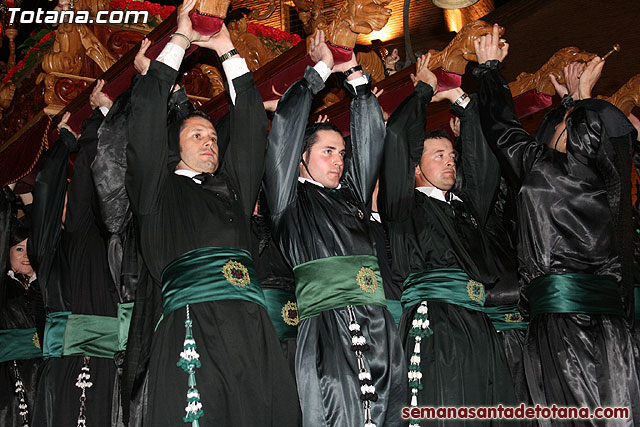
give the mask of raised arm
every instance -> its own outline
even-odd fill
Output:
[[[142,215],[150,213],[158,206],[160,191],[168,173],[167,165],[168,147],[166,122],[167,110],[167,102],[171,88],[177,76],[177,70],[158,61],[152,61],[147,73],[139,79],[133,88],[131,96],[131,112],[128,128],[127,162],[126,185],[132,207],[137,214]]]
[[[74,164],[74,174],[68,190],[67,213],[65,224],[65,229],[69,232],[76,232],[92,225],[95,219],[92,209],[92,201],[94,197],[95,187],[91,172],[91,164],[95,158],[98,144],[98,129],[104,119],[106,113],[113,103],[102,91],[105,82],[99,79],[90,97],[90,103],[94,110],[92,116],[84,121],[82,125],[82,134],[78,141],[80,149]]]
[[[248,217],[252,213],[263,176],[268,124],[268,120],[264,110],[262,98],[254,82],[253,75],[249,70],[244,59],[236,53],[223,61],[222,65],[228,80],[229,91],[232,102],[230,106],[229,123],[229,144],[225,152],[222,168],[240,194],[243,210]],[[207,44],[200,44],[214,49],[222,57],[235,49],[227,29],[224,25],[217,35],[213,36]]]
[[[310,112],[313,96],[324,88],[324,82],[330,74],[330,70],[333,65],[333,58],[328,48],[324,42],[324,35],[320,34],[316,39],[312,39],[310,45],[310,54],[312,59],[317,62],[313,68],[308,67],[303,78],[291,86],[280,100],[275,111],[268,137],[268,144],[265,163],[264,186],[265,194],[274,228],[278,227],[281,216],[287,206],[295,200],[296,194],[297,179],[299,175],[299,166],[303,149],[304,135]]]
[[[369,206],[372,193],[377,179],[382,158],[384,145],[385,127],[381,109],[377,98],[371,91],[370,78],[364,76],[359,72],[349,73],[345,82],[345,86],[352,96],[350,115],[351,119],[350,128],[350,135],[352,154],[345,170],[344,178],[355,192],[364,206]],[[353,54],[352,59],[343,66],[348,70],[358,65]]]
[[[537,143],[535,139],[524,130],[513,109],[511,93],[507,84],[499,72],[501,62],[506,56],[508,52],[508,44],[500,45],[500,38],[496,24],[492,34],[485,35],[475,42],[479,65],[472,73],[479,82],[478,103],[482,127],[486,139],[497,151],[504,172],[514,185],[519,186],[523,178],[536,160],[547,148]]]
[[[412,77],[415,87],[414,92],[405,99],[395,110],[388,120],[384,149],[384,155],[380,175],[380,192],[378,208],[385,221],[399,221],[410,217],[415,183],[415,166],[420,159],[425,136],[426,106],[431,100],[434,94],[433,88],[437,87],[437,79],[428,69],[428,55],[427,58],[420,58],[417,67],[417,75]]]
[[[31,232],[28,242],[28,254],[30,261],[42,282],[46,278],[41,275],[40,269],[43,261],[47,256],[51,256],[58,246],[62,232],[63,214],[67,184],[68,167],[70,153],[77,150],[77,144],[75,136],[65,127],[59,126],[59,139],[45,154],[42,166],[37,176],[33,191],[34,196],[31,219],[32,223]],[[65,124],[70,114],[66,113],[61,122]]]
[[[464,107],[453,105],[452,107],[460,117],[460,139],[462,146],[462,171],[464,176],[462,191],[465,201],[472,204],[474,210],[479,217],[478,219],[483,227],[486,222],[489,212],[493,204],[495,195],[500,182],[500,167],[496,157],[484,138],[481,125],[477,99],[476,95],[471,95],[471,101]]]

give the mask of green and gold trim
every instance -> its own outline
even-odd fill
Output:
[[[325,311],[345,307],[351,305],[375,305],[386,306],[380,271],[376,257],[369,255],[356,255],[352,256],[337,256],[319,259],[298,265],[294,269],[294,274],[296,281],[296,294],[300,320],[316,316]]]

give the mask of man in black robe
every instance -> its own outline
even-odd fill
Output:
[[[470,406],[514,403],[513,387],[502,349],[489,319],[482,311],[484,303],[484,286],[493,284],[497,277],[497,270],[483,230],[491,207],[499,177],[499,167],[495,158],[485,145],[479,125],[476,99],[470,98],[459,88],[440,93],[436,98],[437,78],[428,68],[429,56],[418,59],[415,79],[415,90],[394,112],[388,120],[384,162],[381,171],[381,199],[378,205],[389,233],[394,280],[404,281],[402,300],[403,312],[400,330],[409,367],[410,406]],[[456,179],[456,154],[446,131],[425,132],[426,106],[429,101],[448,99],[461,119],[461,140],[465,150],[462,158],[464,178],[461,192],[458,196],[451,191]]]
[[[90,169],[97,148],[97,131],[112,102],[101,90],[104,82],[98,81],[90,97],[90,103],[94,110],[92,116],[82,123],[82,134],[77,143],[79,151],[74,164],[73,178],[64,192],[70,151],[76,143],[66,124],[67,114],[61,122],[61,138],[48,154],[45,164],[38,175],[34,189],[34,246],[38,267],[49,267],[43,273],[45,302],[47,310],[47,324],[44,341],[44,354],[48,358],[40,387],[35,424],[46,423],[51,426],[78,424],[82,422],[100,424],[111,424],[111,401],[115,376],[114,354],[118,346],[117,300],[107,264],[106,241],[99,210],[95,201],[95,189]]]
[[[143,425],[174,426],[182,421],[207,426],[297,425],[298,413],[295,387],[267,313],[250,254],[250,218],[262,178],[267,122],[261,98],[245,62],[233,47],[226,27],[210,38],[203,37],[192,29],[188,14],[195,4],[195,0],[187,0],[178,14],[178,29],[156,61],[152,61],[145,75],[140,78],[132,90],[127,157],[126,187],[139,224],[141,251],[153,281],[162,284],[163,316],[153,336],[149,366],[148,403]],[[166,122],[168,97],[178,74],[178,67],[191,41],[214,50],[221,56],[231,95],[230,142],[223,163],[218,167],[217,133],[209,119],[200,112],[188,117],[175,130],[180,138],[168,141]]]
[[[531,315],[525,351],[525,372],[532,399],[535,404],[594,408],[609,406],[629,408],[629,418],[608,421],[608,425],[634,425],[640,417],[640,390],[637,366],[633,359],[635,348],[625,315],[633,309],[632,270],[632,243],[630,185],[631,150],[637,132],[620,111],[605,101],[587,99],[576,102],[574,106],[555,127],[551,147],[541,144],[524,131],[513,110],[505,101],[512,97],[499,70],[508,49],[500,46],[497,24],[493,32],[476,42],[479,66],[473,72],[479,82],[479,98],[482,126],[488,142],[495,150],[518,190],[519,266]],[[581,94],[590,93],[603,65],[602,60],[597,57],[586,66],[580,80]],[[576,425],[600,425],[598,420],[580,420]],[[541,425],[551,425],[551,420],[538,420]]]
[[[334,66],[333,57],[320,30],[311,42],[310,55],[316,66],[306,68],[305,77],[291,86],[279,102],[270,130],[264,184],[275,238],[294,271],[299,317],[296,363],[296,377],[305,426],[342,426],[363,427],[404,425],[400,411],[406,400],[406,368],[403,363],[401,346],[392,316],[386,308],[383,288],[369,226],[368,208],[378,172],[384,138],[384,124],[377,99],[371,92],[368,78],[362,75],[354,56],[347,62]],[[305,132],[314,95],[320,91],[332,71],[344,71],[347,76],[346,88],[353,97],[351,108],[351,150],[345,159],[345,142],[336,127],[329,123],[315,123]]]

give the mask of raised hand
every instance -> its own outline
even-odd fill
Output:
[[[144,38],[141,43],[141,46],[134,59],[134,68],[138,73],[142,75],[146,75],[150,65],[151,61],[147,56],[146,58],[146,52],[151,45],[151,41],[146,38]]]
[[[113,102],[102,90],[106,81],[99,79],[96,84],[89,98],[90,105],[92,109],[96,108],[101,107],[111,108]]]
[[[60,129],[65,129],[71,133],[77,140],[78,136],[71,128],[67,123],[71,115],[71,113],[69,112],[65,112],[61,120],[58,124],[57,127],[58,131],[62,130]]]
[[[325,36],[324,31],[318,30],[314,37],[310,37],[309,42],[309,54],[314,64],[320,61],[324,62],[328,67],[328,68],[333,69],[334,65],[334,61],[333,56],[328,46],[325,42]]]
[[[599,79],[600,78],[605,61],[598,56],[596,56],[590,61],[589,61],[579,77],[578,96],[579,99],[586,99],[591,98],[593,88]]]
[[[450,119],[449,124],[451,129],[453,133],[456,138],[460,136],[460,118],[456,116],[451,118]]]
[[[193,41],[193,44],[211,49],[215,51],[219,56],[223,55],[233,49],[235,48],[231,40],[230,34],[227,27],[223,24],[219,32],[211,36],[206,37],[200,36],[203,39]]]
[[[409,75],[415,87],[421,81],[429,85],[433,88],[434,96],[437,92],[437,78],[433,72],[428,68],[429,62],[431,58],[431,53],[426,54],[428,55],[423,55],[417,59],[416,66],[416,73]]]
[[[555,89],[557,94],[561,97],[568,94],[575,100],[578,100],[579,92],[578,94],[579,77],[585,68],[585,64],[580,62],[573,62],[565,66],[563,71],[565,83],[561,84],[558,82],[554,74],[549,74],[550,79]]]
[[[494,24],[492,32],[474,40],[474,45],[478,62],[479,64],[483,64],[488,61],[495,60],[502,62],[508,53],[509,44],[505,41],[501,46],[501,41],[498,24]]]

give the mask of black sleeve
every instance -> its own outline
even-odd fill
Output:
[[[470,101],[465,108],[452,106],[460,116],[460,140],[463,146],[463,155],[461,156],[463,176],[463,185],[462,192],[465,202],[470,203],[480,222],[483,227],[486,222],[494,201],[496,192],[500,182],[500,168],[497,159],[487,143],[483,135],[478,108],[477,96],[472,95]]]
[[[85,120],[82,125],[82,133],[78,141],[80,149],[74,163],[73,176],[68,188],[67,205],[67,210],[65,224],[65,230],[69,232],[74,232],[85,229],[91,225],[95,219],[92,209],[92,202],[95,191],[95,187],[91,173],[91,165],[96,155],[98,140],[97,131],[104,118],[103,113],[97,107],[90,118]]]
[[[264,108],[262,98],[255,84],[253,73],[249,72],[234,79],[233,84],[236,91],[235,104],[230,104],[230,138],[229,145],[226,149],[222,167],[225,173],[239,192],[243,210],[248,216],[252,214],[263,175],[268,121]]]
[[[167,166],[168,149],[167,122],[167,102],[169,98],[171,88],[178,74],[176,70],[158,61],[152,61],[148,72],[137,81],[132,91],[131,100],[131,119],[128,124],[129,142],[127,149],[127,163],[126,186],[134,212],[140,215],[148,214],[157,208],[163,184],[169,172]]]
[[[380,176],[380,191],[378,208],[385,221],[396,221],[410,217],[415,184],[415,166],[421,155],[425,134],[426,106],[433,96],[433,88],[421,81],[416,87],[414,92],[405,99],[396,109],[388,120],[384,149],[384,156]]]
[[[32,223],[28,245],[28,255],[36,273],[40,274],[39,268],[45,258],[52,255],[57,248],[61,237],[62,229],[62,215],[67,187],[68,164],[71,151],[77,148],[75,137],[65,129],[61,129],[59,140],[48,150],[43,159],[42,167],[37,176],[33,191],[33,199],[31,219]]]
[[[284,210],[295,200],[296,194],[297,179],[299,175],[299,165],[303,148],[304,133],[308,122],[313,96],[324,88],[324,82],[318,73],[312,67],[307,67],[304,78],[293,84],[279,101],[271,126],[268,138],[268,147],[266,155],[264,181],[265,193],[274,228],[278,227],[279,221]]]
[[[351,157],[347,163],[344,175],[346,180],[364,206],[369,206],[372,193],[378,176],[379,168],[383,153],[385,132],[385,127],[381,109],[377,98],[371,92],[371,87],[370,83],[354,87],[345,80],[345,86],[352,96],[350,116]]]
[[[524,177],[547,147],[539,144],[522,127],[510,102],[512,98],[509,87],[499,72],[500,63],[496,61],[490,61],[479,66],[472,72],[479,83],[478,99],[482,128],[487,141],[496,149],[504,171],[512,183],[518,188]]]

